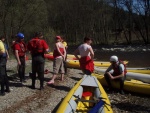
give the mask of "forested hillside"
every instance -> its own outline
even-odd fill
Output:
[[[0,35],[6,35],[8,44],[12,41],[11,37],[15,36],[16,32],[23,32],[25,35],[25,40],[28,41],[32,36],[34,32],[39,31],[44,32],[45,39],[51,44],[55,35],[60,35],[64,37],[70,45],[75,45],[81,43],[83,37],[88,36],[92,37],[94,44],[112,44],[117,43],[133,44],[131,43],[150,44],[150,15],[149,0],[0,0],[0,8],[1,6],[0,15]]]

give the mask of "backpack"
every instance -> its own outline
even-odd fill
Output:
[[[124,62],[124,61],[119,60],[119,65],[122,64],[124,65],[124,73],[126,76],[127,70],[127,66]]]
[[[29,48],[32,50],[29,50],[33,53],[43,53],[44,51],[41,41],[41,39],[33,38],[33,39],[29,41]]]

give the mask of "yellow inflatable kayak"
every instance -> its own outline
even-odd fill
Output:
[[[129,80],[125,80],[124,85],[124,90],[131,92],[133,92],[143,94],[150,95],[150,84],[149,83],[145,83],[141,81],[133,79]],[[102,85],[107,86],[107,84],[103,75],[97,74],[91,74],[96,77],[97,77],[97,78]],[[115,88],[119,88],[120,84],[119,86],[119,82],[112,82],[113,87]]]
[[[67,67],[72,68],[78,68],[79,69],[80,68],[79,61],[77,60],[68,60],[66,61]],[[107,67],[111,65],[111,63],[106,61],[94,61],[94,66],[103,67]],[[129,61],[124,61],[125,64],[129,63],[127,62]]]
[[[110,107],[110,102],[107,95],[104,90],[100,83],[99,82],[96,77],[88,75],[84,75],[84,77],[78,82],[76,84],[70,91],[66,96],[58,108],[56,113],[90,113],[111,113],[113,112],[111,106]]]
[[[137,73],[133,72],[128,72],[131,71],[137,71],[135,70],[131,70],[131,68],[129,68],[129,71],[127,68],[126,79],[126,80],[130,80],[133,79],[141,81],[146,83],[150,83],[150,74],[145,74],[147,73],[142,74],[144,73],[139,73],[135,72]],[[94,73],[96,73],[104,75],[104,74],[106,70],[106,68],[104,68],[94,67]],[[113,70],[111,70],[110,73],[113,73]],[[134,67],[133,69],[135,69]],[[141,71],[142,71],[142,70],[141,69]],[[139,72],[140,72],[140,71],[139,70]]]
[[[52,61],[54,60],[53,53],[51,52],[48,54],[44,54],[44,57],[49,60],[53,60]],[[76,60],[75,56],[70,54],[67,54],[67,59],[70,60]]]
[[[150,74],[150,70],[126,70],[129,72],[139,73],[146,74]]]
[[[128,68],[127,66],[127,72],[139,73],[144,74],[150,74],[150,70],[148,66],[148,68]],[[95,66],[95,71],[99,72],[97,71],[100,70],[106,70],[108,68],[106,67],[100,67],[96,66],[98,67]]]

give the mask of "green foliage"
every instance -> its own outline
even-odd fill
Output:
[[[22,32],[25,34],[26,40],[30,40],[27,38],[29,37],[36,31],[43,31],[47,26],[48,28],[48,15],[47,10],[45,7],[46,4],[45,3],[43,0],[1,0],[0,5],[2,7],[1,14],[1,21],[0,21],[3,26],[4,27],[0,28],[4,30],[0,30],[2,35],[3,34],[6,33],[6,34],[9,38],[11,35],[15,35],[18,32]],[[3,28],[5,27],[6,29]]]
[[[142,40],[145,44],[149,43],[149,34],[150,30],[149,29],[150,25],[149,16],[149,0],[143,1],[135,0],[139,2],[133,2],[129,0],[0,0],[0,8],[1,6],[0,15],[0,34],[7,36],[7,41],[11,43],[11,36],[16,34],[18,32],[23,32],[25,35],[25,40],[28,41],[32,37],[34,32],[38,31],[42,31],[46,40],[47,40],[50,45],[54,43],[54,38],[56,35],[60,35],[64,37],[70,45],[75,45],[80,44],[85,36],[92,37],[94,44],[109,44],[119,42],[119,40],[124,41],[129,44],[135,39],[140,41]]]

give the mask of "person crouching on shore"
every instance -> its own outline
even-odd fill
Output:
[[[110,57],[110,60],[111,64],[106,71],[104,75],[106,81],[111,91],[112,87],[111,81],[119,81],[120,83],[120,94],[124,94],[124,93],[123,89],[124,85],[125,76],[127,72],[125,65],[120,61],[119,61],[117,56],[114,55]],[[111,70],[113,70],[113,73],[110,73]]]

